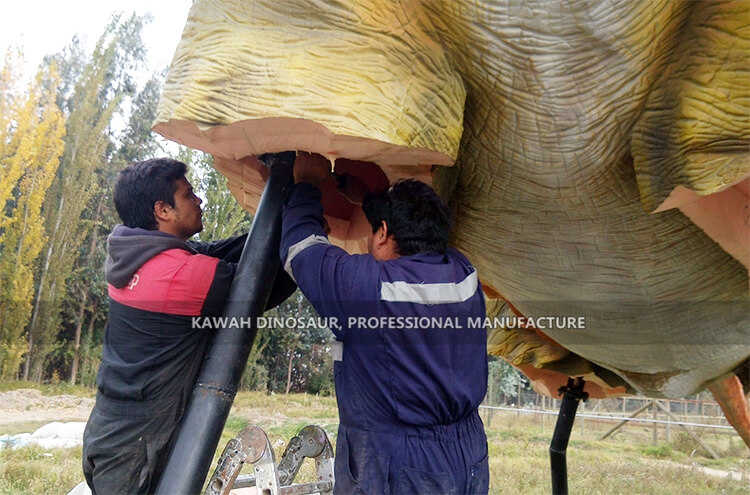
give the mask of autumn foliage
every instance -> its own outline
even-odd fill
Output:
[[[53,66],[47,76],[48,87],[42,86],[42,72],[20,92],[14,91],[14,84],[19,78],[17,60],[9,54],[6,58],[1,77],[0,111],[0,205],[6,205],[0,215],[0,337],[0,373],[3,378],[11,377],[16,371],[27,346],[23,334],[30,317],[34,292],[34,266],[48,238],[44,228],[41,211],[43,201],[57,171],[64,148],[65,122],[64,117],[55,100],[59,78]]]

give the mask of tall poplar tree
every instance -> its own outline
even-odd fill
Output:
[[[5,206],[11,196],[14,189],[23,172],[23,162],[8,159],[15,156],[24,133],[16,131],[16,121],[20,112],[19,107],[23,107],[23,96],[18,94],[18,89],[16,85],[18,77],[17,68],[20,64],[19,59],[21,55],[8,49],[0,76],[0,229],[7,220],[5,213]]]
[[[40,72],[22,95],[12,99],[10,88],[13,79],[8,62],[2,72],[3,88],[0,99],[0,169],[11,172],[2,177],[4,198],[0,198],[6,213],[2,218],[0,234],[0,377],[9,378],[16,375],[26,346],[22,338],[23,331],[29,320],[33,295],[33,267],[46,239],[40,211],[43,200],[58,167],[63,148],[64,118],[55,101],[58,77],[53,66],[46,80],[52,84],[45,89]],[[6,194],[10,187],[13,191]]]

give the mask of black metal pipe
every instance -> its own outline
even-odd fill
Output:
[[[282,204],[288,188],[292,183],[292,174],[295,152],[284,152],[259,156],[270,170],[270,176],[266,184],[234,277],[224,312],[226,317],[249,318],[241,321],[250,322],[249,328],[228,324],[227,328],[217,329],[200,371],[166,466],[155,492],[161,495],[186,495],[199,493],[205,480],[257,332],[256,316],[262,316],[280,265],[278,250],[280,241]]]
[[[559,392],[563,394],[561,405],[551,443],[549,448],[550,456],[553,495],[568,495],[566,451],[580,400],[588,399],[588,394],[583,392],[584,382],[582,378],[577,378],[575,382],[569,378],[566,386],[560,388]]]

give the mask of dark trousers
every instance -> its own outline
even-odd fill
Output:
[[[181,410],[174,403],[171,407],[145,407],[141,411],[137,406],[129,407],[122,407],[114,401],[103,401],[99,396],[84,431],[82,460],[84,476],[94,495],[139,494],[149,494],[155,491],[159,478],[165,466],[179,422]]]
[[[443,425],[432,427],[400,428],[396,427],[376,432],[340,425],[336,445],[334,493],[338,495],[369,494],[413,495],[417,494],[434,495],[487,494],[489,487],[489,473],[487,443],[481,419],[476,413],[469,418],[454,425]]]

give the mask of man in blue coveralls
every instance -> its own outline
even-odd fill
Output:
[[[335,494],[440,494],[487,493],[489,480],[486,435],[477,409],[487,390],[486,330],[475,322],[485,318],[484,300],[475,269],[461,253],[447,246],[450,232],[449,210],[428,185],[412,180],[398,182],[383,194],[365,197],[362,207],[374,233],[369,241],[369,254],[352,255],[330,244],[326,235],[319,185],[329,177],[329,163],[318,155],[299,153],[294,166],[295,183],[284,205],[281,250],[282,266],[293,278],[321,316],[338,322],[332,329],[336,337],[334,372],[340,422],[336,447]]]

